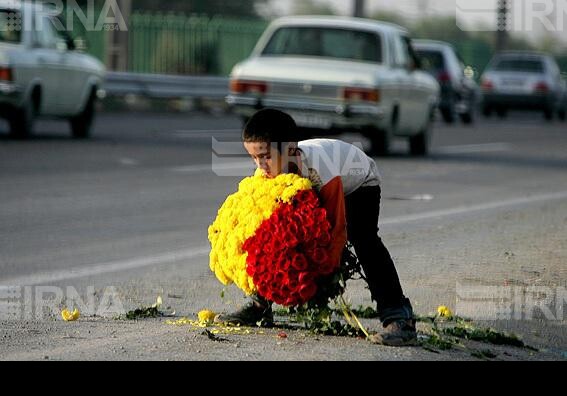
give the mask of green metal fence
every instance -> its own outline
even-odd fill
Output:
[[[72,27],[71,35],[75,38],[82,38],[86,40],[87,48],[87,52],[104,62],[106,57],[107,33],[105,30],[97,30],[87,29],[82,22],[77,14],[73,12],[73,22],[72,26],[67,26],[70,30]],[[100,8],[95,10],[95,19],[99,17],[101,12]],[[70,11],[66,10],[65,16],[67,16]]]
[[[235,64],[249,56],[257,40],[267,25],[267,22],[252,20],[234,20],[223,18],[211,18],[200,16],[191,16],[168,14],[135,13],[131,17],[129,29],[129,68],[131,72],[147,73],[228,75]]]

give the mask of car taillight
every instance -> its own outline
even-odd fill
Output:
[[[12,69],[7,67],[0,67],[0,80],[3,81],[7,81],[12,82],[13,80],[13,78]]]
[[[447,71],[443,71],[439,73],[437,78],[439,82],[443,83],[447,83],[450,82],[450,75]]]
[[[486,91],[489,91],[493,89],[494,87],[494,85],[492,81],[487,79],[483,79],[481,83],[481,88]]]
[[[549,86],[544,82],[539,82],[534,86],[534,90],[537,92],[542,93],[547,93],[549,90]]]
[[[255,81],[231,80],[230,83],[230,91],[234,93],[238,93],[243,94],[248,93],[265,94],[268,90],[268,86],[265,82]]]
[[[343,98],[346,100],[357,101],[361,101],[380,102],[380,94],[379,90],[375,89],[357,88],[353,88],[349,87],[344,89],[343,94]]]

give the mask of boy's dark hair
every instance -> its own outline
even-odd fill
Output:
[[[293,118],[288,113],[273,109],[264,109],[255,113],[246,124],[242,134],[242,140],[245,142],[264,142],[277,144],[278,151],[281,151],[281,145],[285,142],[298,142],[298,136],[297,127]]]

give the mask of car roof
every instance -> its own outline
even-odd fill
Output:
[[[369,30],[383,32],[399,32],[408,33],[407,29],[401,26],[392,23],[369,19],[349,17],[339,16],[326,16],[309,15],[305,16],[288,16],[279,18],[272,22],[273,26],[316,26],[342,28],[356,28],[364,30]]]
[[[434,40],[418,39],[416,40],[412,40],[412,44],[415,48],[426,49],[439,50],[450,49],[454,50],[454,48],[452,44],[446,42]]]
[[[528,59],[530,58],[535,59],[539,59],[548,58],[551,56],[544,53],[532,51],[503,51],[496,54],[494,58],[503,58],[503,57],[507,58]]]

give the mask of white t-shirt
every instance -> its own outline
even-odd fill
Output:
[[[354,145],[339,140],[331,139],[311,139],[298,142],[298,145],[301,151],[302,167],[301,171],[304,176],[310,179],[315,189],[319,191],[332,180],[338,176],[341,178],[345,196],[364,186],[381,186],[381,177],[376,164],[374,160],[369,157],[359,148]]]

